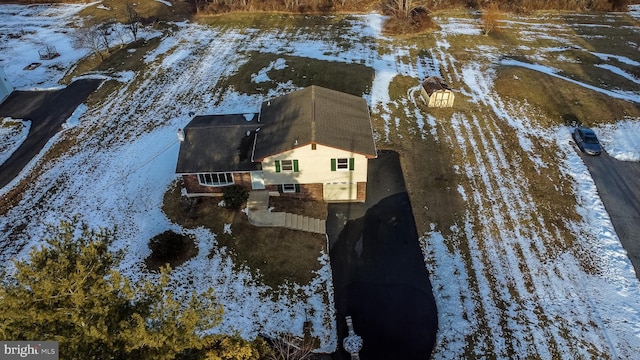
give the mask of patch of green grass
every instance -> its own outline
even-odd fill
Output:
[[[192,18],[192,12],[190,4],[186,1],[176,1],[172,2],[172,6],[168,6],[158,1],[152,0],[104,0],[86,8],[80,12],[81,16],[90,18],[93,23],[99,23],[107,21],[114,21],[123,22],[126,20],[125,11],[127,5],[132,4],[137,14],[142,17],[156,17],[162,21],[180,21]],[[98,8],[99,4],[102,7],[107,7],[109,10]]]
[[[275,290],[283,285],[295,283],[301,285],[308,284],[315,276],[315,272],[322,267],[318,260],[322,251],[326,251],[326,239],[324,235],[273,227],[257,227],[250,224],[245,214],[240,211],[233,211],[217,206],[221,198],[215,197],[188,198],[181,196],[181,182],[177,182],[164,194],[163,211],[174,222],[188,228],[204,227],[214,232],[219,247],[226,247],[239,268],[246,266],[261,282]],[[231,235],[224,232],[225,224],[231,224]]]
[[[421,80],[409,76],[403,75],[398,75],[393,78],[390,84],[388,90],[391,101],[396,101],[407,96],[407,90],[411,88],[419,85]]]
[[[349,21],[353,18],[350,16],[329,16],[307,15],[277,13],[259,12],[237,12],[210,16],[206,16],[202,15],[198,16],[198,22],[212,26],[225,29],[234,29],[242,31],[248,30],[273,31],[273,30],[297,32],[302,31],[311,36],[315,34],[326,34],[326,28],[329,27],[336,30],[336,34],[344,33],[352,30]]]
[[[575,116],[586,125],[591,126],[607,123],[613,123],[627,116],[640,117],[640,106],[623,100],[615,99],[600,93],[566,81],[558,78],[527,69],[509,66],[503,66],[498,69],[495,85],[497,91],[501,96],[528,103],[541,110],[546,116],[539,118],[543,126],[550,126],[563,124],[565,118]]]
[[[0,119],[0,127],[5,128],[11,128],[18,129],[18,130],[24,126],[24,124],[20,121],[13,120],[6,118],[8,119]]]
[[[279,84],[291,81],[294,86],[301,87],[316,85],[340,91],[358,96],[369,93],[375,72],[372,68],[356,63],[347,63],[326,61],[302,57],[253,51],[247,54],[248,60],[239,68],[237,73],[221,81],[221,88],[233,87],[238,92],[249,94],[266,94],[271,90],[277,88]],[[267,73],[270,80],[256,84],[252,80],[252,75],[260,72],[278,59],[284,59],[287,66],[283,69],[271,69]]]
[[[133,70],[144,70],[145,64],[146,64],[144,58],[147,54],[149,52],[155,49],[161,42],[159,36],[151,39],[139,39],[138,41],[130,43],[122,47],[118,47],[111,50],[111,55],[94,68],[97,71],[110,71],[115,72]]]
[[[454,171],[456,149],[451,147],[447,142],[435,140],[428,128],[421,129],[413,114],[416,109],[411,99],[407,99],[407,90],[418,85],[421,80],[411,77],[398,75],[389,84],[389,95],[392,102],[386,105],[389,112],[391,132],[388,142],[378,141],[378,148],[396,150],[401,155],[401,164],[419,234],[423,234],[431,229],[432,224],[446,236],[451,234],[451,227],[461,221],[461,217],[464,212],[464,204],[455,187],[463,180]],[[434,117],[437,121],[447,123],[452,113],[452,109],[435,109],[426,107],[419,97],[419,93],[414,93],[415,99],[419,111],[428,116]],[[384,134],[384,122],[379,113],[373,112],[372,121],[376,133]],[[460,100],[456,105],[456,110],[463,108],[467,101]],[[380,113],[387,113],[385,109]],[[443,133],[436,136],[442,137]]]
[[[636,39],[638,35],[637,30],[637,22],[628,16],[620,14],[603,14],[602,17],[594,17],[592,21],[574,14],[566,14],[562,17],[565,24],[612,24],[612,26],[572,26],[575,32],[576,38],[580,40],[579,44],[590,51],[609,54],[614,54],[634,58],[638,61],[638,56],[637,45],[630,39]],[[611,21],[608,19],[603,20],[603,17],[610,17]],[[617,18],[613,20],[614,15]]]
[[[133,42],[121,47],[116,47],[111,49],[109,54],[103,60],[94,54],[90,54],[81,60],[74,66],[72,70],[63,77],[62,82],[66,84],[70,83],[73,78],[94,71],[112,73],[123,71],[143,71],[146,65],[144,57],[147,53],[155,49],[160,44],[160,39],[158,37],[147,40],[143,39]]]

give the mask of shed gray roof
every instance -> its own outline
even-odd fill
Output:
[[[316,86],[312,86],[262,103],[259,119],[260,131],[258,132],[253,157],[255,161],[261,161],[267,157],[313,143],[324,145],[364,155],[370,157],[376,157],[376,151],[367,103],[363,98]]]
[[[228,171],[249,171],[261,169],[261,164],[252,162],[251,155],[255,137],[255,131],[258,126],[255,115],[253,120],[247,121],[244,115],[239,114],[221,115],[197,116],[184,128],[185,141],[181,142],[176,169],[176,173],[194,173]]]
[[[426,78],[422,84],[422,86],[425,90],[430,97],[434,92],[441,90],[451,90],[447,84],[445,83],[443,79],[437,76],[433,76]]]

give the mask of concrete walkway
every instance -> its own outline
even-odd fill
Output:
[[[256,226],[265,227],[280,227],[322,234],[326,234],[326,220],[318,219],[300,215],[283,212],[272,212],[268,210],[269,194],[267,191],[251,191],[247,202],[248,212],[248,218],[250,223]]]

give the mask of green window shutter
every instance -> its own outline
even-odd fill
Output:
[[[294,172],[298,172],[299,171],[298,164],[298,160],[293,160],[293,168]]]
[[[331,171],[336,171],[336,159],[334,158],[332,159],[331,160]]]
[[[276,173],[279,173],[281,171],[280,162],[281,161],[277,160],[275,162]]]
[[[295,192],[298,193],[300,192],[300,184],[295,184]]]
[[[354,166],[355,160],[354,158],[349,158],[349,170],[354,170]]]
[[[283,185],[278,185],[278,192],[281,193],[283,192]]]

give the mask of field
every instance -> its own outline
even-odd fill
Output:
[[[640,346],[640,291],[635,273],[618,240],[584,164],[570,144],[566,119],[577,118],[601,132],[609,154],[640,162],[640,142],[622,143],[616,129],[625,127],[631,133],[640,133],[640,112],[638,36],[640,32],[637,7],[630,13],[594,14],[542,13],[521,17],[506,17],[489,36],[482,35],[478,13],[458,11],[436,14],[437,32],[395,39],[381,34],[383,17],[375,14],[293,18],[283,15],[217,17],[203,22],[181,22],[143,31],[140,42],[122,47],[104,64],[97,67],[84,58],[88,51],[71,48],[62,22],[54,23],[46,13],[71,22],[86,5],[48,10],[32,7],[22,30],[14,24],[0,28],[0,45],[9,60],[32,61],[19,57],[20,45],[38,36],[38,27],[45,29],[63,53],[60,61],[29,74],[3,60],[6,74],[17,79],[17,88],[50,87],[77,76],[99,76],[109,80],[73,118],[78,124],[59,135],[13,186],[18,190],[2,189],[0,227],[1,260],[24,255],[30,246],[39,244],[47,224],[78,214],[93,226],[118,227],[120,238],[113,247],[127,250],[122,270],[130,276],[155,276],[144,269],[148,239],[169,229],[195,237],[199,253],[171,273],[177,291],[200,290],[212,285],[225,309],[223,324],[213,331],[238,332],[249,339],[260,332],[302,334],[302,323],[309,317],[322,350],[331,351],[337,346],[328,255],[319,252],[316,271],[309,282],[276,289],[264,284],[254,272],[234,262],[229,246],[220,246],[226,236],[239,230],[232,219],[208,225],[181,226],[162,213],[163,200],[172,188],[178,145],[175,130],[189,122],[189,114],[256,113],[261,101],[313,83],[364,96],[369,102],[378,148],[399,152],[439,311],[440,328],[434,358],[631,358]],[[457,93],[453,109],[429,109],[419,100],[419,81],[430,75],[441,75]],[[13,6],[1,6],[0,17],[27,10]]]

